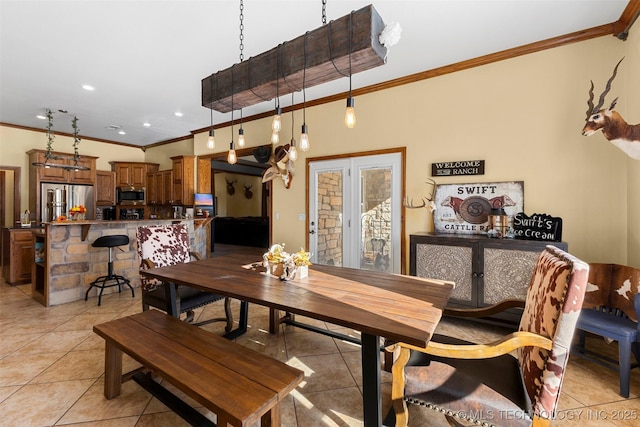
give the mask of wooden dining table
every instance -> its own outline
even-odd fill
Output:
[[[166,282],[175,293],[175,286],[185,285],[241,300],[240,327],[228,337],[232,338],[246,331],[246,325],[249,303],[257,304],[288,313],[307,317],[360,331],[361,341],[364,425],[370,427],[382,425],[380,370],[380,337],[423,347],[427,345],[439,322],[453,285],[449,282],[383,272],[324,265],[311,265],[307,277],[284,281],[266,272],[257,259],[252,259],[245,254],[227,254],[184,264],[139,271],[140,274]]]

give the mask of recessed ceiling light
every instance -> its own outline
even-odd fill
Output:
[[[45,120],[47,117],[43,115],[37,115],[36,118],[43,120]]]
[[[121,130],[117,132],[121,135],[125,135],[127,133],[123,130]]]
[[[177,111],[173,114],[175,114],[175,116],[180,117],[184,116],[182,115],[184,114],[179,111]]]
[[[94,87],[90,85],[85,84],[81,86],[83,87],[82,88],[88,91],[93,91],[94,89]]]
[[[143,125],[145,127],[150,127],[151,125],[150,123],[146,122],[144,122]]]

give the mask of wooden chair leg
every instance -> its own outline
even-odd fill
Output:
[[[630,380],[631,349],[631,343],[627,341],[618,341],[619,351],[619,368],[620,394],[622,397],[629,398]]]
[[[410,357],[410,350],[401,346],[392,367],[392,385],[391,396],[393,409],[395,413],[396,423],[396,427],[406,427],[408,424],[408,409],[404,397],[405,382],[404,369]]]

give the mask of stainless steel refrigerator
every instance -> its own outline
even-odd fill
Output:
[[[70,209],[74,206],[78,206],[82,205],[86,208],[85,219],[90,220],[95,220],[94,201],[94,187],[91,185],[78,185],[47,183],[41,183],[41,204],[40,202],[41,211],[40,217],[42,222],[48,222],[55,221],[58,216],[63,215],[68,215]]]

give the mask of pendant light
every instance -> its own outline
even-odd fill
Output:
[[[209,134],[207,142],[207,148],[212,151],[215,147],[215,136],[214,127],[213,108],[211,108],[210,111],[210,127]],[[213,74],[211,77],[211,88],[213,92]],[[217,77],[216,79],[216,97],[217,95]]]
[[[303,122],[301,131],[300,144],[300,148],[303,152],[307,152],[310,148],[308,134],[308,128],[306,122],[306,75],[307,45],[307,33],[305,33],[303,48],[303,88]]]
[[[243,0],[240,0],[240,22],[239,27],[240,31],[239,38],[240,43],[239,46],[239,59],[241,64],[244,59],[243,51],[244,47],[243,41],[244,37],[243,33],[244,27],[243,20],[244,18],[243,9],[244,11]],[[245,140],[243,126],[243,111],[240,107],[240,127],[238,131],[238,144],[239,148],[243,148],[245,145]],[[234,161],[232,164],[236,162]],[[235,149],[234,152],[235,155]]]
[[[289,155],[289,159],[293,161],[297,160],[297,155],[296,142],[294,138],[294,107],[293,109],[294,101],[294,92],[292,92],[291,97],[292,97],[292,101],[291,106],[292,104],[291,117],[291,138],[290,145],[288,153]]]
[[[213,122],[213,109],[211,109],[211,125],[207,142],[207,148],[212,151],[215,147],[215,140]]]
[[[233,70],[234,66],[232,66],[231,74],[232,80],[231,78],[232,83],[231,104],[231,132],[232,138],[230,143],[230,147],[227,158],[227,162],[232,165],[237,162],[237,158],[235,148],[234,139],[233,141],[234,133],[233,135],[234,129],[233,130],[234,120],[234,93],[233,89],[234,81],[233,75],[234,76]]]
[[[272,131],[271,142],[276,146],[279,142],[279,132],[281,128],[281,110],[279,102],[279,85],[280,63],[280,54],[282,45],[278,45],[277,53],[276,58],[276,103],[275,111],[272,122]]]
[[[356,119],[354,105],[354,99],[352,96],[352,34],[353,30],[352,21],[353,11],[349,16],[349,96],[347,100],[346,106],[345,119],[345,124],[347,128],[354,128],[356,125]]]

